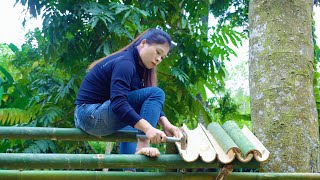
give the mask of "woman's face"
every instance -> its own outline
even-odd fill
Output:
[[[157,44],[155,43],[149,44],[145,41],[147,40],[142,40],[138,47],[138,51],[141,58],[142,62],[147,69],[150,69],[155,67],[162,62],[162,61],[167,55],[169,51],[169,46],[167,43],[161,44]]]

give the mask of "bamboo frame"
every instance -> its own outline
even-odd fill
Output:
[[[164,154],[156,158],[147,157],[143,155],[129,155],[121,154],[123,155],[115,154],[106,155],[102,154],[42,154],[20,153],[0,153],[0,168],[11,169],[92,169],[115,168],[157,168],[161,169],[196,168],[221,168],[225,165],[217,161],[210,163],[206,163],[199,159],[191,163],[187,163],[182,159],[180,155],[176,154]],[[258,162],[254,161],[245,164],[235,160],[232,164],[235,168],[256,168],[260,165]]]
[[[80,180],[85,179],[106,180],[104,179],[113,180],[124,180],[122,179],[131,180],[143,179],[162,180],[164,179],[169,180],[211,180],[216,178],[219,172],[186,173],[160,172],[115,172],[93,171],[59,171],[55,170],[47,171],[31,171],[9,170],[0,170],[0,177],[7,180],[25,179],[32,180],[44,180],[42,179],[59,180],[63,179],[66,180]],[[261,173],[239,172],[234,172],[223,178],[226,180],[230,180],[234,179],[241,180],[254,180],[258,179],[275,180],[284,180],[307,179],[311,180],[320,178],[320,173]]]

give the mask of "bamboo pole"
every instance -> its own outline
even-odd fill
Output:
[[[112,154],[108,155],[100,154],[40,154],[18,153],[0,153],[0,168],[11,169],[92,169],[115,168],[156,168],[163,169],[182,168],[221,168],[223,165],[216,161],[212,163],[206,163],[199,159],[197,161],[190,163],[185,162],[179,155],[175,154],[166,155],[166,154],[161,155],[155,158],[147,157],[143,155],[126,155]],[[236,168],[250,168],[255,169],[260,164],[256,161],[252,161],[248,163],[242,163],[236,160],[231,163]]]
[[[119,131],[113,134],[106,136],[98,137],[90,135],[81,130],[77,128],[62,128],[40,127],[0,127],[0,139],[22,139],[37,140],[42,139],[59,140],[82,141],[98,141],[121,142],[132,142],[136,141],[136,131]]]
[[[9,170],[0,170],[0,177],[7,180],[25,179],[32,180],[41,180],[45,179],[54,180],[74,180],[91,179],[100,180],[104,179],[113,180],[124,180],[122,179],[131,180],[144,179],[161,180],[165,179],[168,180],[210,180],[215,179],[219,172],[199,173],[183,173],[161,172],[115,172],[93,171],[58,171],[54,170],[40,171],[31,171]],[[235,179],[240,180],[255,180],[259,179],[268,180],[284,180],[307,179],[311,180],[314,179],[320,179],[320,173],[261,173],[239,172],[234,172],[225,177],[225,180],[231,180]]]

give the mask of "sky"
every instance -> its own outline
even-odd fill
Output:
[[[23,12],[23,7],[19,4],[14,7],[15,1],[16,0],[1,0],[0,5],[0,25],[1,23],[0,32],[0,43],[8,43],[6,44],[12,43],[18,46],[19,48],[25,41],[24,36],[28,30],[34,29],[35,27],[39,27],[41,26],[41,22],[40,20],[30,19],[30,22],[27,22],[26,27],[22,27],[22,22],[27,12]]]

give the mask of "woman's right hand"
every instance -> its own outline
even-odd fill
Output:
[[[158,144],[166,141],[166,134],[162,131],[155,128],[149,123],[146,120],[142,119],[136,123],[134,127],[144,132],[149,140],[152,142],[150,143]]]
[[[158,144],[162,142],[165,142],[166,141],[166,137],[167,137],[165,133],[164,132],[153,127],[148,129],[145,132],[145,133],[147,137],[151,142],[151,143]]]

